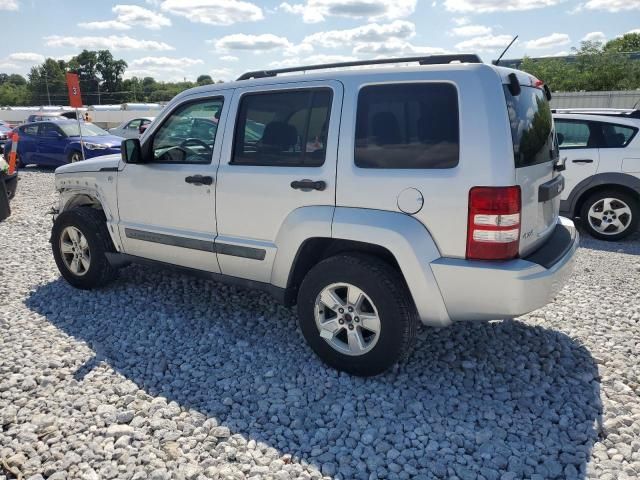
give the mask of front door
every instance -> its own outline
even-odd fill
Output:
[[[276,238],[288,216],[297,209],[310,206],[335,206],[335,180],[342,91],[340,82],[298,82],[264,87],[249,87],[235,90],[231,111],[237,120],[227,122],[225,133],[225,145],[218,173],[217,196],[217,216],[219,235],[216,241],[216,248],[222,273],[263,282],[270,282],[271,269],[276,252]],[[330,236],[329,225],[326,234]]]
[[[566,200],[574,188],[582,181],[596,174],[598,167],[600,154],[599,147],[603,141],[601,128],[598,123],[585,120],[564,119],[556,118],[555,123],[561,159],[566,159],[566,169],[563,173],[565,180],[565,188],[560,199]]]
[[[184,101],[162,119],[152,133],[146,137],[143,152],[150,141],[150,157],[147,164],[127,164],[118,175],[118,194],[119,232],[125,253],[132,255],[211,272],[219,272],[214,246],[216,234],[215,201],[215,180],[222,141],[222,131],[218,132],[218,126],[222,124],[226,115],[228,94],[220,92],[214,96],[198,97],[190,101]]]

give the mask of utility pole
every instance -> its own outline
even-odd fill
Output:
[[[97,84],[98,98],[98,104],[101,105],[101,99],[100,88],[100,84],[98,80]]]

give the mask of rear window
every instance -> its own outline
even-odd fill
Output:
[[[456,167],[459,160],[459,124],[457,91],[453,85],[446,83],[418,83],[369,86],[362,89],[359,94],[356,127],[355,163],[359,168],[410,169],[440,169]]]
[[[515,164],[516,168],[531,166],[551,161],[557,157],[558,153],[557,145],[554,145],[553,137],[553,125],[550,107],[545,97],[543,90],[531,87],[522,86],[520,95],[514,96],[510,93],[508,86],[504,85],[504,90],[512,135]]]

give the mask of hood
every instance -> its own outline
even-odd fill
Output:
[[[121,154],[113,154],[111,155],[105,155],[73,163],[71,163],[58,167],[55,171],[56,174],[60,174],[84,172],[98,172],[103,169],[108,168],[108,169],[117,168],[121,160]]]
[[[111,147],[115,147],[119,148],[124,138],[118,136],[110,135],[101,135],[97,136],[83,136],[83,141],[85,142],[92,143],[109,145]],[[75,142],[80,142],[80,137],[75,136],[70,138]]]

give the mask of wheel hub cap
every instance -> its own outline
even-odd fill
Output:
[[[373,349],[379,339],[381,326],[377,309],[371,300],[359,287],[346,283],[335,283],[324,288],[317,297],[314,311],[316,324],[320,336],[335,350],[345,355],[356,356],[362,355]]]
[[[626,230],[629,226],[632,220],[632,213],[630,207],[622,200],[615,198],[604,198],[595,202],[590,208],[588,212],[588,220],[589,224],[593,229],[601,234],[608,235],[616,235]]]
[[[76,276],[82,276],[86,274],[89,269],[91,261],[91,256],[89,246],[86,238],[78,228],[71,226],[64,228],[60,237],[60,250],[63,262],[68,270]]]

